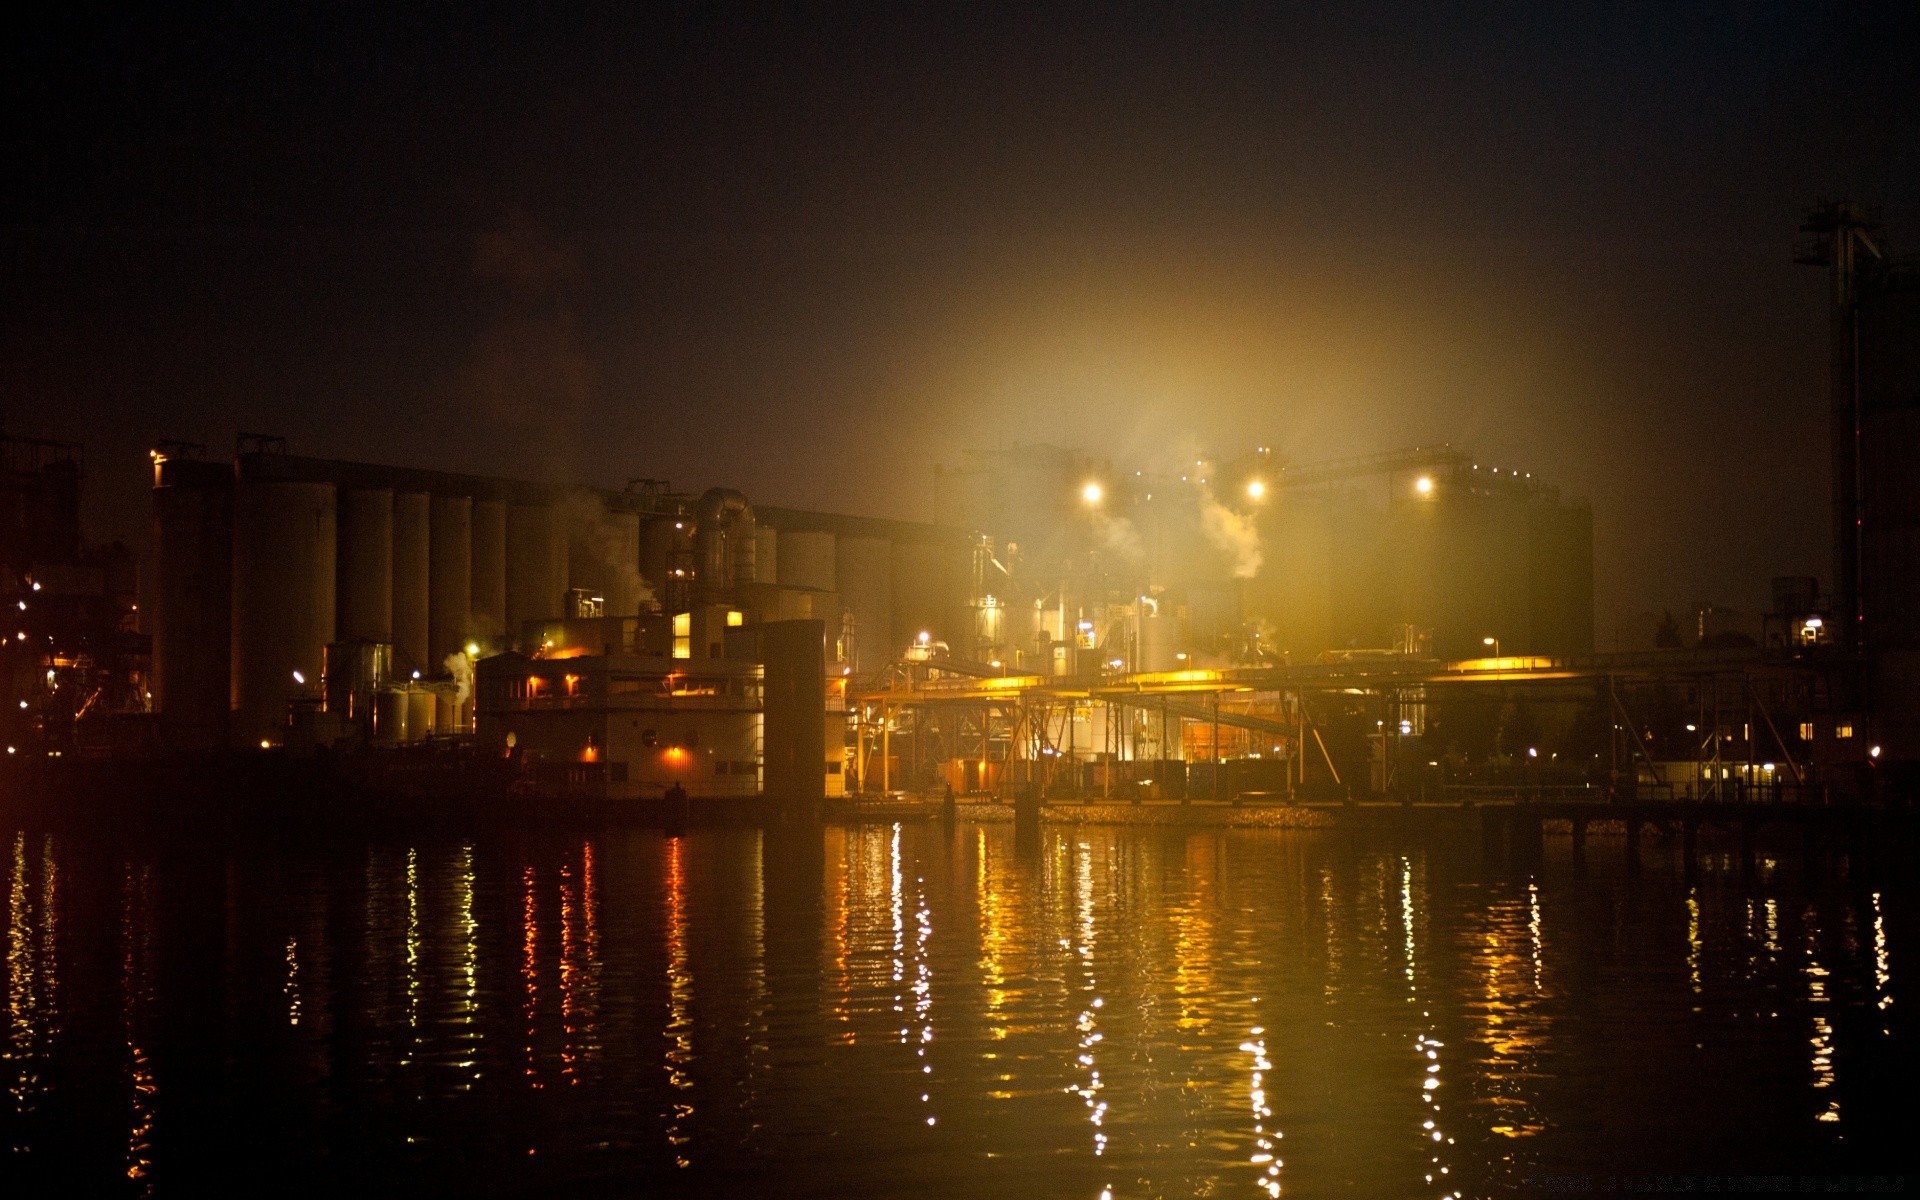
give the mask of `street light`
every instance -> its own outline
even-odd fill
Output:
[[[1414,489],[1421,497],[1430,497],[1434,489],[1434,483],[1432,477],[1423,475],[1417,478],[1414,484]]]
[[[1492,652],[1492,656],[1496,658],[1500,656],[1500,643],[1498,638],[1490,636],[1482,638],[1483,645],[1491,648]]]
[[[1096,506],[1100,504],[1104,496],[1104,489],[1098,481],[1088,481],[1081,490],[1081,496],[1084,502],[1090,506]]]
[[[1249,498],[1256,501],[1261,500],[1266,492],[1266,485],[1260,479],[1255,479],[1248,482],[1246,486],[1246,491]]]

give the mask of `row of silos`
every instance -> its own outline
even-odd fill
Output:
[[[229,739],[243,745],[278,742],[287,726],[289,706],[304,697],[318,697],[327,645],[340,641],[391,644],[392,675],[399,680],[443,676],[470,641],[493,647],[510,643],[523,624],[562,616],[569,585],[607,592],[609,613],[634,613],[645,600],[638,564],[638,516],[611,512],[598,496],[558,496],[527,484],[254,453],[237,459],[232,470],[199,461],[164,464],[155,477],[155,532],[159,586],[150,607],[156,641],[155,704],[171,726],[213,742],[224,725]]]
[[[693,503],[660,504],[613,493],[553,490],[512,482],[255,452],[226,466],[198,461],[164,464],[154,479],[159,588],[153,606],[156,706],[174,727],[219,731],[241,745],[280,740],[295,701],[319,698],[327,645],[352,641],[387,645],[394,680],[444,678],[470,641],[489,648],[512,644],[526,624],[567,616],[570,588],[598,601],[604,616],[625,616],[690,602],[731,602],[739,589],[770,585],[821,594],[853,619],[849,665],[865,673],[896,659],[919,628],[953,639],[965,620],[967,550],[964,543],[899,535],[889,523],[788,512],[780,522],[758,522],[743,495],[717,488]]]
[[[969,654],[970,614],[967,606],[971,551],[968,540],[899,524],[766,509],[771,521],[760,527],[761,580],[781,586],[835,594],[853,629],[844,664],[861,673],[876,672],[901,656],[920,631],[953,644],[956,653]],[[830,639],[840,637],[840,630],[829,630]]]

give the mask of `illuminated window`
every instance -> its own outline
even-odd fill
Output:
[[[728,610],[726,617],[726,623],[728,627],[741,627],[744,622],[744,615],[741,611],[735,610]]]
[[[1804,721],[1799,724],[1799,736],[1806,741],[1810,741],[1814,739],[1815,735],[1815,727],[1813,722],[1809,721]]]
[[[1851,739],[1854,734],[1852,722],[1838,722],[1835,727],[1835,735],[1836,739]]]
[[[673,637],[672,656],[677,659],[689,659],[691,655],[690,643],[691,621],[691,613],[680,613],[673,616]]]

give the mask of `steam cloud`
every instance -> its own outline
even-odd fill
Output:
[[[1207,539],[1229,562],[1233,577],[1241,579],[1253,578],[1264,561],[1259,537],[1252,515],[1238,514],[1218,501],[1208,488],[1202,495],[1202,528]]]
[[[1095,512],[1093,525],[1095,536],[1103,550],[1129,563],[1138,563],[1144,561],[1145,555],[1144,545],[1138,531],[1130,520],[1112,517],[1102,512]]]
[[[472,689],[473,663],[465,653],[457,651],[445,657],[443,664],[458,687],[456,703],[463,704],[470,696]]]
[[[587,492],[574,492],[561,502],[560,511],[567,525],[570,550],[591,561],[595,584],[601,588],[608,616],[628,616],[660,609],[657,598],[638,570],[637,528],[616,520],[599,497]]]

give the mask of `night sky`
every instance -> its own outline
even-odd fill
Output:
[[[636,476],[741,486],[757,501],[925,518],[932,468],[970,446],[1046,440],[1149,464],[1266,444],[1296,462],[1445,440],[1594,504],[1600,646],[1626,614],[1708,600],[1758,610],[1772,574],[1827,573],[1824,279],[1791,259],[1801,209],[1825,195],[1879,205],[1895,247],[1920,245],[1920,52],[1911,6],[1518,4],[1461,19],[1434,5],[1069,6],[1026,11],[896,5],[867,11],[655,6],[367,9],[270,5],[103,16],[50,5],[8,35],[0,228],[0,407],[7,432],[86,443],[90,533],[145,543],[145,451],[158,437],[197,439],[224,456],[237,429],[286,435],[294,452],[617,486]]]

